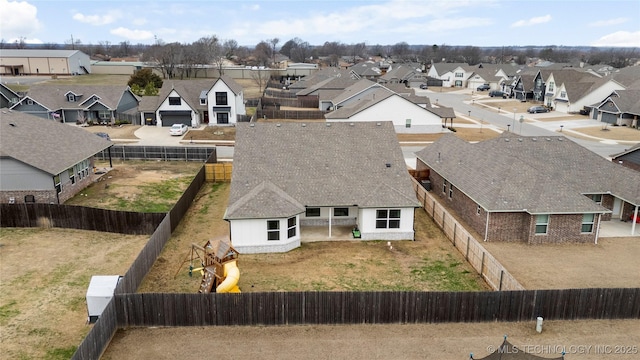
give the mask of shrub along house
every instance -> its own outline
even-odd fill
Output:
[[[519,137],[510,133],[505,133],[499,137],[474,144],[468,143],[451,134],[446,135],[417,153],[417,173],[427,173],[431,191],[460,216],[463,221],[487,241],[522,242],[526,243],[597,242],[600,222],[614,219],[626,221],[639,211],[640,199],[640,173],[615,164],[586,149],[562,136],[542,137]]]
[[[112,146],[111,142],[81,128],[62,124],[23,113],[2,109],[0,124],[0,202],[5,203],[52,203],[61,204],[92,183],[91,178],[93,171],[93,159],[94,155]]]
[[[319,227],[326,230],[327,240],[331,240],[333,231],[338,227],[359,228],[362,240],[414,240],[414,208],[420,206],[391,122],[360,122],[356,123],[265,123],[237,124],[234,165],[228,204],[224,218],[229,221],[231,238],[234,248],[243,253],[285,252],[299,247],[302,239],[301,229],[307,227]]]

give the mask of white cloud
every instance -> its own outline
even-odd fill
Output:
[[[130,29],[122,27],[118,27],[110,31],[111,34],[115,35],[131,40],[139,41],[152,39],[155,35],[151,32],[146,30],[138,30]]]
[[[638,47],[640,43],[640,31],[633,32],[623,31],[619,31],[604,36],[591,43],[591,46],[610,47]]]
[[[140,18],[136,17],[135,19],[131,21],[132,24],[138,26],[144,25],[148,23],[147,19],[145,18]]]
[[[242,8],[243,10],[252,11],[256,11],[260,10],[260,5],[258,4],[253,4],[251,5],[243,5]]]
[[[27,38],[35,34],[42,26],[37,17],[37,8],[25,1],[20,2],[14,1],[0,0],[0,24],[0,33],[3,38],[19,38],[23,37]]]
[[[622,24],[628,21],[630,19],[626,18],[624,18],[620,17],[622,18],[617,18],[605,20],[602,20],[593,22],[588,25],[590,27],[601,27],[612,26]]]
[[[531,19],[520,20],[512,24],[511,27],[520,27],[531,26],[550,22],[552,18],[551,15],[544,15],[546,16],[537,17],[529,18]]]
[[[99,15],[85,15],[81,13],[77,13],[73,15],[73,19],[80,22],[85,23],[92,25],[98,26],[110,24],[114,22],[121,17],[121,13],[118,11],[110,11],[105,14]]]

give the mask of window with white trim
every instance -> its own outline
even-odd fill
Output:
[[[181,105],[181,98],[179,97],[169,97],[169,105],[173,105],[177,106]]]
[[[456,72],[455,75],[456,78],[462,78],[464,75],[464,73],[458,72]]]
[[[479,215],[481,214],[481,206],[479,205],[477,205],[476,214]]]
[[[550,82],[548,86],[548,91],[551,92],[554,90],[554,82]]]
[[[349,208],[345,208],[347,207],[343,208],[334,208],[334,210],[333,212],[335,217],[344,217],[349,216]]]
[[[376,229],[385,229],[400,228],[400,219],[401,209],[377,209],[376,212]]]
[[[581,233],[592,233],[593,231],[595,216],[596,215],[592,213],[590,214],[583,214],[583,218],[581,228]]]
[[[453,195],[453,186],[450,182],[449,187],[449,198],[451,199]]]
[[[279,220],[268,220],[267,223],[267,240],[271,241],[275,241],[280,240],[280,224]]]
[[[296,236],[296,232],[297,226],[296,217],[292,217],[288,219],[288,238],[291,238]]]
[[[448,183],[447,180],[443,180],[443,193],[446,193],[447,191],[447,187]]]
[[[596,204],[601,204],[602,202],[602,194],[593,194],[592,193],[591,198]]]
[[[547,234],[549,221],[549,216],[550,215],[547,214],[543,215],[536,215],[535,234]]]
[[[71,184],[75,184],[76,180],[74,168],[69,168],[68,170],[68,174]]]
[[[318,207],[314,208],[306,208],[305,215],[307,217],[320,217],[321,213],[320,208]]]
[[[56,189],[57,193],[61,193],[62,189],[62,187],[60,177],[61,176],[58,175],[54,176],[54,185]]]
[[[75,95],[70,93],[70,94],[67,95],[67,98],[68,102],[74,102],[76,101],[76,97]]]

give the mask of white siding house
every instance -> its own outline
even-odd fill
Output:
[[[414,240],[413,221],[414,209],[420,206],[391,122],[359,122],[355,123],[281,123],[241,123],[237,125],[233,172],[228,205],[224,218],[230,222],[231,238],[234,248],[243,253],[285,252],[298,247],[305,239],[302,230],[306,228],[322,228],[327,235],[326,240],[331,240],[334,230],[359,228],[362,240]]]
[[[200,123],[199,113],[189,105],[181,95],[176,90],[172,90],[169,94],[159,105],[156,111],[157,126],[161,127],[164,126],[170,126],[174,123],[184,123],[192,127],[198,127]]]

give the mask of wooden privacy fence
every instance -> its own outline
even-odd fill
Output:
[[[282,292],[226,294],[176,294],[162,293],[122,294],[115,296],[117,323],[119,328],[146,326],[206,326],[239,325],[251,326],[264,325],[320,324],[385,324],[510,321],[533,321],[539,316],[549,320],[608,319],[640,319],[640,288],[621,288],[613,289],[591,288],[585,289],[534,290],[481,292]]]
[[[79,206],[52,204],[36,203],[32,204],[0,204],[0,227],[48,227],[78,229],[125,234],[142,235],[152,234],[165,216],[165,213],[144,213],[110,210]]]
[[[184,161],[206,161],[212,154],[216,154],[216,147],[186,146],[149,146],[127,145],[114,145],[110,148],[102,151],[95,155],[96,158],[102,160],[108,160],[112,158],[124,160],[156,160],[171,161],[175,160]]]
[[[218,163],[214,164],[205,164],[205,178],[207,182],[227,182],[231,181],[232,169],[232,163]]]
[[[425,189],[417,180],[413,179],[414,187],[418,198],[424,209],[440,227],[448,238],[459,252],[464,255],[466,259],[470,264],[494,290],[523,290],[524,288],[493,255],[482,246],[479,241],[472,236],[436,199],[433,195],[425,190]]]

